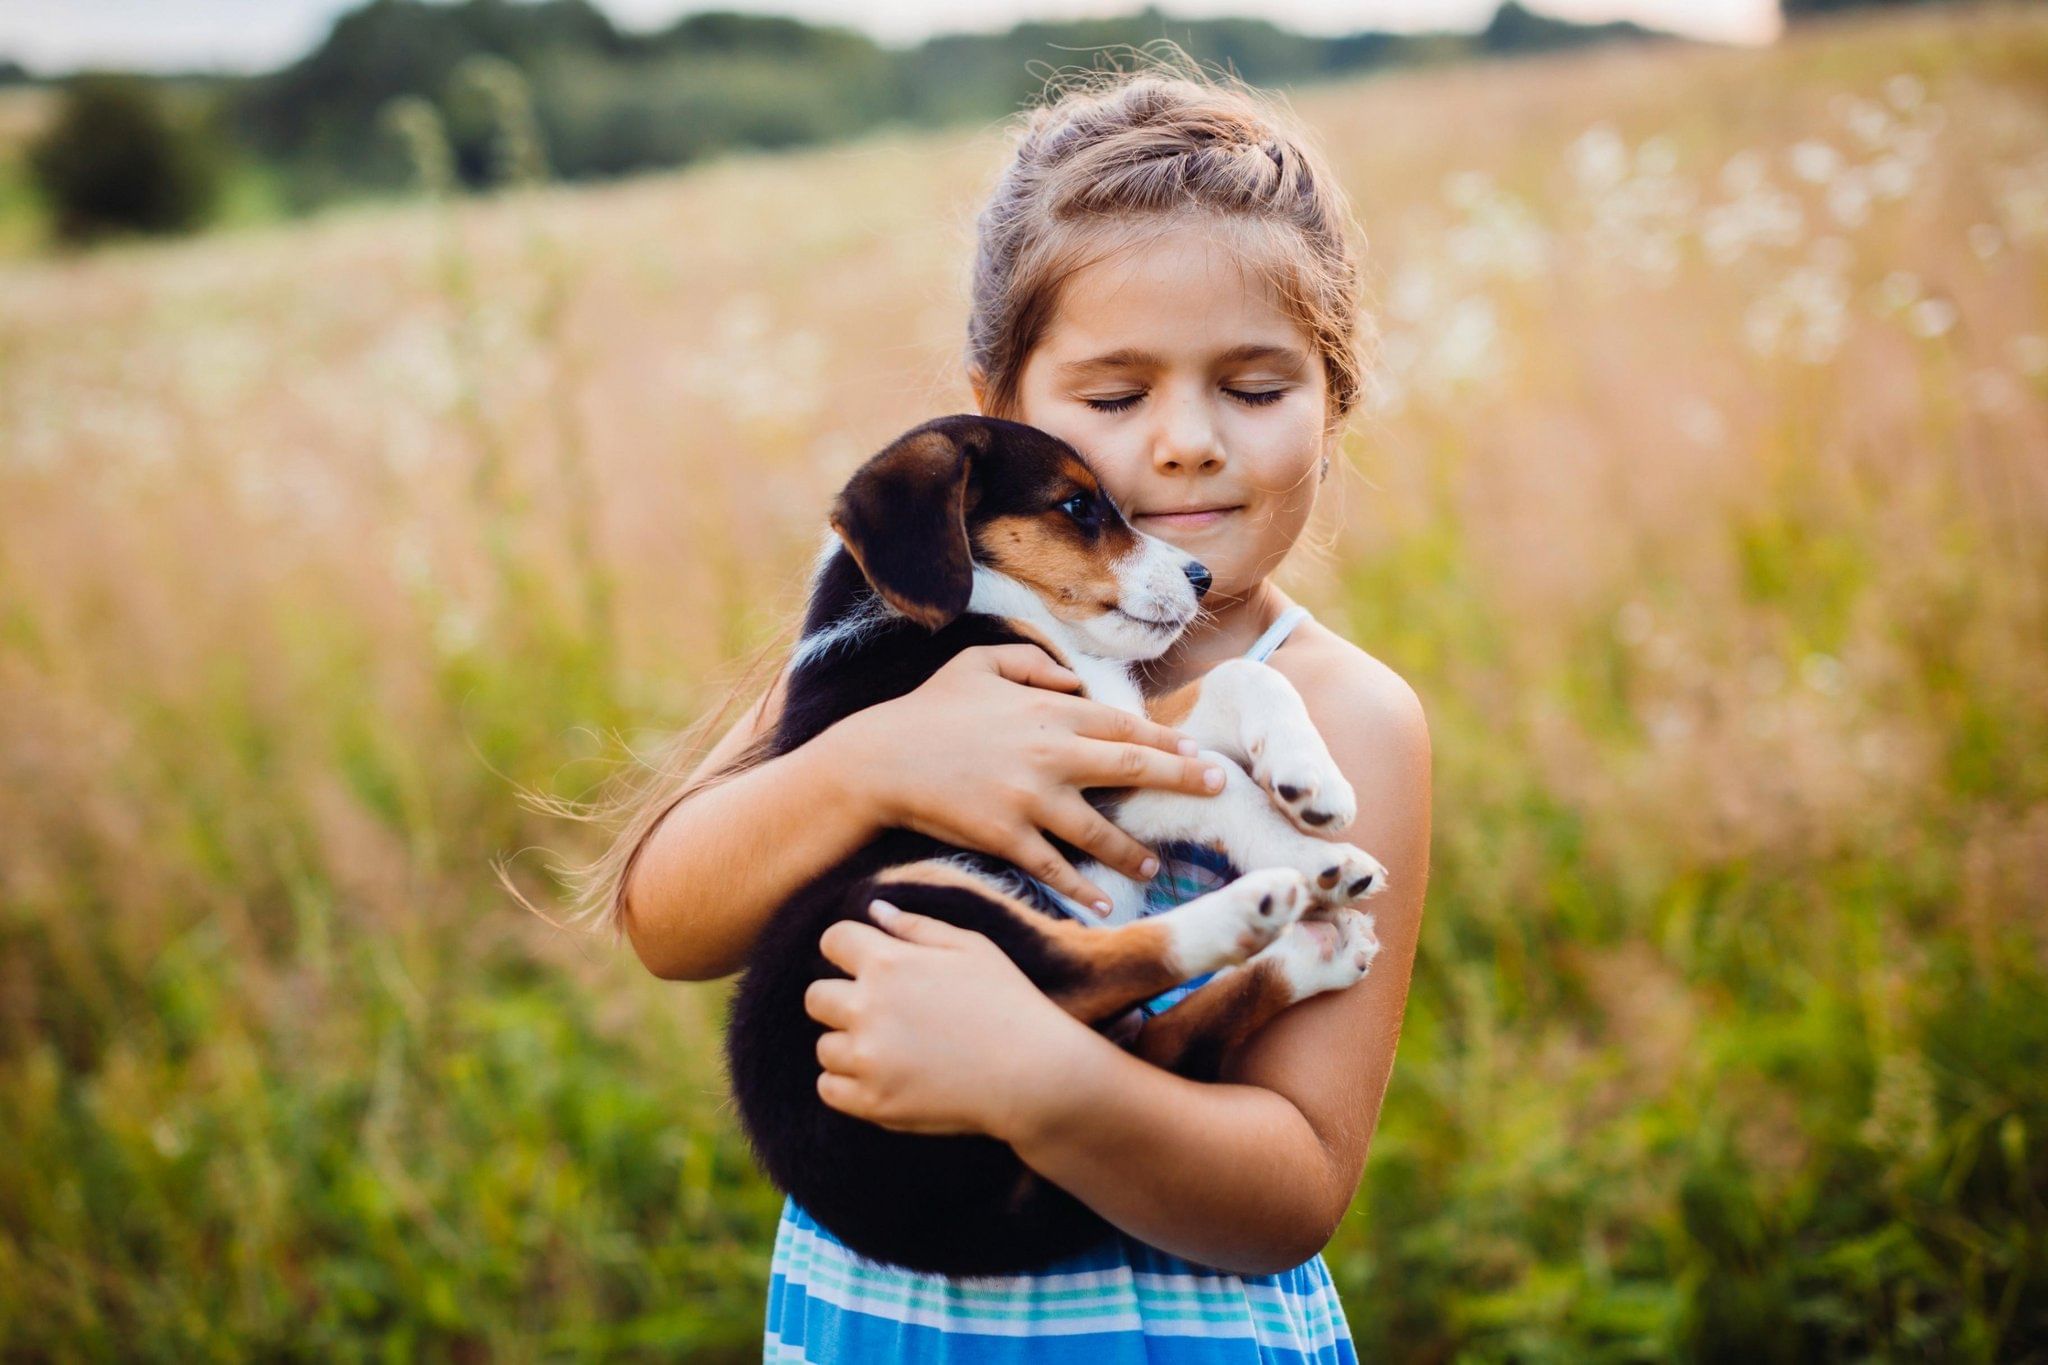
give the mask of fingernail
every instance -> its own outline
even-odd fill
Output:
[[[880,900],[873,900],[870,908],[875,917],[885,921],[893,918],[902,913],[900,908],[888,902]]]
[[[1224,786],[1225,776],[1221,768],[1212,766],[1205,769],[1203,779],[1205,787],[1212,791],[1220,790]]]
[[[1153,877],[1159,869],[1159,860],[1153,856],[1147,856],[1140,864],[1140,875],[1147,878]]]
[[[1199,751],[1199,744],[1192,739],[1183,738],[1178,741],[1178,752],[1183,756],[1195,756]]]
[[[1106,916],[1110,914],[1113,908],[1110,902],[1106,900],[1098,900],[1093,903],[1093,907],[1099,915]]]

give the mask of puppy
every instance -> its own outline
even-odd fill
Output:
[[[1162,654],[1195,618],[1210,575],[1193,557],[1131,527],[1073,448],[1037,428],[974,415],[937,418],[906,433],[859,468],[835,502],[777,728],[739,762],[743,765],[788,752],[855,711],[912,691],[964,648],[1034,642],[1083,679],[1089,697],[1179,727],[1228,778],[1213,797],[1144,789],[1091,791],[1092,804],[1143,844],[1204,843],[1249,873],[1176,909],[1141,919],[1144,886],[1054,841],[1114,902],[1107,926],[1078,922],[1049,890],[1001,860],[905,830],[891,830],[808,884],[771,916],[731,1000],[726,1053],[738,1113],[766,1174],[854,1251],[874,1260],[954,1276],[1017,1273],[1086,1247],[1111,1231],[1096,1213],[1025,1166],[1005,1143],[986,1137],[904,1135],[840,1113],[817,1096],[819,1026],[803,1009],[808,985],[843,973],[819,954],[819,937],[834,921],[867,917],[874,898],[986,934],[1059,1005],[1097,1028],[1129,1016],[1133,1005],[1207,972],[1215,975],[1125,1043],[1143,1058],[1192,1077],[1212,1080],[1229,1050],[1288,1004],[1359,981],[1378,949],[1370,916],[1352,906],[1384,885],[1385,871],[1363,850],[1315,836],[1351,823],[1355,799],[1290,684],[1266,664],[1235,659],[1147,705],[1132,666]]]

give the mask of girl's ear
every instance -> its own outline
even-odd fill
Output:
[[[913,429],[866,462],[840,493],[830,514],[831,524],[875,590],[894,608],[936,632],[965,612],[972,592],[972,566],[966,518],[973,459],[988,449],[989,429],[972,419],[948,418]]]

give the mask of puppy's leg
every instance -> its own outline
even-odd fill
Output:
[[[1237,867],[1251,869],[1282,867],[1297,869],[1312,882],[1319,903],[1338,907],[1377,892],[1385,885],[1386,869],[1360,848],[1301,833],[1276,809],[1272,800],[1239,765],[1220,752],[1204,751],[1201,757],[1224,769],[1225,788],[1212,796],[1196,796],[1152,788],[1132,789],[1119,798],[1114,821],[1135,839],[1152,846],[1183,840],[1219,846]]]
[[[1241,965],[1227,968],[1168,1010],[1147,1020],[1132,1047],[1137,1054],[1165,1068],[1199,1079],[1214,1079],[1228,1053],[1290,1004],[1327,991],[1344,989],[1364,978],[1379,950],[1371,914],[1342,908],[1324,917],[1300,921],[1262,952]]]
[[[1176,726],[1206,748],[1214,748],[1240,761],[1296,826],[1306,832],[1347,828],[1356,816],[1355,792],[1335,763],[1297,691],[1283,674],[1263,662],[1240,658],[1221,663],[1200,678],[1154,701],[1147,709],[1152,718]]]
[[[1314,903],[1308,885],[1298,873],[1283,867],[1254,873],[1166,912],[1115,928],[1094,928],[1043,912],[958,864],[936,860],[891,869],[876,876],[873,894],[905,908],[985,933],[1054,1001],[1085,1022],[1096,1024],[1191,978],[1242,961],[1268,947]]]

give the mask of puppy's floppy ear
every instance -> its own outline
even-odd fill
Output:
[[[990,434],[985,425],[957,419],[940,419],[907,432],[864,464],[840,493],[829,520],[875,590],[894,608],[936,632],[965,612],[972,591],[972,567],[966,521],[973,461],[988,449]]]

